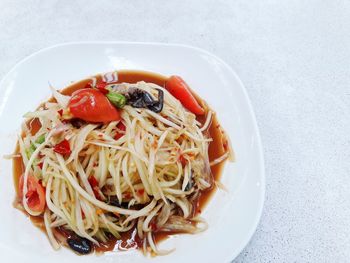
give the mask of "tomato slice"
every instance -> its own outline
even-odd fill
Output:
[[[183,106],[193,113],[197,115],[201,115],[205,113],[203,108],[200,105],[192,94],[188,85],[187,84],[181,77],[177,76],[171,76],[166,82],[165,86],[168,91],[176,98],[181,102]]]
[[[102,93],[105,95],[108,94],[109,90],[106,89],[107,83],[103,82],[100,82],[96,84],[96,88]]]
[[[117,129],[124,132],[126,131],[126,126],[123,124],[125,123],[119,122],[116,127],[117,127]],[[125,133],[118,132],[118,130],[115,136],[114,139],[117,140],[125,135],[123,134]]]
[[[40,212],[40,213],[44,212],[46,203],[45,194],[45,190],[43,186],[41,184],[34,176],[29,174],[28,176],[27,185],[27,189],[26,198],[27,204],[30,209],[35,212]],[[22,200],[23,197],[24,177],[23,175],[22,175],[19,180],[19,196]]]
[[[120,120],[120,116],[119,112],[110,102],[105,95],[98,90],[89,88],[77,90],[73,93],[68,106],[71,112],[74,117],[79,118],[88,122],[101,122],[106,123],[108,122]]]
[[[54,146],[54,149],[53,147],[54,152],[64,155],[72,153],[71,152],[70,145],[68,141],[68,140],[65,139],[63,140],[59,143]]]

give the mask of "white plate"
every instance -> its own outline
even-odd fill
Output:
[[[32,55],[17,64],[4,78],[0,84],[0,156],[13,152],[23,113],[34,109],[44,100],[50,97],[48,82],[59,89],[71,82],[82,79],[94,74],[119,69],[137,69],[155,72],[165,75],[177,74],[183,77],[193,89],[217,111],[219,120],[230,136],[236,156],[236,162],[225,166],[222,182],[230,192],[218,191],[205,210],[203,216],[209,224],[209,228],[206,232],[195,235],[181,235],[173,237],[160,244],[161,248],[175,247],[176,251],[166,257],[146,258],[139,251],[112,252],[101,255],[77,256],[67,249],[62,249],[57,252],[53,251],[45,235],[35,228],[23,214],[12,207],[14,192],[12,177],[12,162],[1,158],[0,165],[1,184],[0,199],[0,256],[7,262],[44,262],[113,262],[228,262],[235,258],[248,242],[257,227],[263,206],[265,186],[264,167],[261,143],[255,119],[249,99],[241,82],[231,68],[220,59],[205,51],[188,46],[148,43],[104,42],[94,42],[90,43],[70,43],[47,48]]]

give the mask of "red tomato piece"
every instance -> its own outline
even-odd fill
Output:
[[[100,82],[96,84],[96,87],[99,91],[105,95],[109,92],[106,88],[107,83],[103,82]]]
[[[54,146],[54,152],[64,155],[72,153],[71,152],[71,151],[69,143],[65,138],[64,140]]]
[[[27,186],[26,201],[29,208],[33,211],[42,213],[45,209],[46,202],[45,195],[45,190],[43,186],[40,183],[34,176],[29,174],[28,177],[27,182]],[[22,174],[19,180],[19,196],[22,200],[23,196],[24,178]]]
[[[165,86],[168,91],[176,98],[181,102],[183,106],[193,113],[197,115],[201,115],[205,113],[203,108],[200,105],[192,94],[188,85],[187,84],[181,77],[177,76],[171,76],[166,82]]]
[[[114,107],[103,93],[98,90],[94,89],[80,89],[73,93],[68,106],[71,112],[74,117],[79,118],[88,122],[101,122],[106,123],[108,122],[120,120],[120,115],[118,110]]]

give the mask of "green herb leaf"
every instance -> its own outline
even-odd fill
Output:
[[[27,149],[26,150],[26,155],[28,159],[30,158],[33,153],[36,149],[37,148],[35,144],[33,143],[31,143],[29,148]],[[39,136],[35,141],[36,144],[42,144],[45,140],[45,134],[43,134]]]
[[[29,148],[27,149],[26,150],[26,154],[28,159],[30,158],[33,153],[36,149],[36,145],[35,147],[34,143],[31,143]]]
[[[40,135],[36,140],[35,143],[38,144],[42,144],[45,140],[45,134]]]

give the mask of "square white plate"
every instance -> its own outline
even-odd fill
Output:
[[[209,228],[206,232],[195,235],[178,235],[160,243],[160,248],[176,247],[176,251],[165,257],[146,258],[139,251],[111,252],[101,255],[77,256],[66,248],[56,252],[51,248],[46,236],[33,226],[25,215],[11,206],[15,195],[12,177],[12,161],[0,159],[0,174],[2,179],[0,194],[0,255],[4,262],[88,262],[204,262],[228,262],[235,258],[248,242],[257,227],[263,206],[265,187],[264,166],[260,138],[251,105],[243,85],[231,68],[220,59],[205,51],[188,46],[148,43],[104,42],[63,44],[45,49],[30,56],[19,63],[5,76],[0,84],[0,155],[11,153],[14,149],[23,114],[36,108],[41,102],[50,97],[49,82],[57,89],[61,89],[72,81],[76,81],[98,73],[121,69],[136,69],[150,71],[166,75],[180,75],[185,79],[192,89],[208,102],[217,113],[220,122],[231,138],[237,161],[232,164],[226,164],[221,182],[227,187],[228,192],[218,190],[202,215],[208,222]]]

